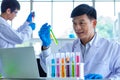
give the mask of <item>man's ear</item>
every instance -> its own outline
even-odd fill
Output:
[[[10,8],[9,7],[6,11],[7,14],[10,14],[11,12]]]
[[[95,18],[93,21],[93,27],[96,28],[97,22],[97,20]]]

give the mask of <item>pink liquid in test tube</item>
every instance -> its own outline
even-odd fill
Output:
[[[59,58],[57,58],[57,77],[60,77],[60,69]]]
[[[79,60],[80,56],[78,55],[76,57],[76,77],[80,77],[80,71],[79,73],[80,69],[79,65],[80,59]]]

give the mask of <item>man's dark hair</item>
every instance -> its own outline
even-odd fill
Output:
[[[6,11],[9,7],[11,11],[11,14],[14,10],[18,9],[16,10],[20,10],[20,5],[18,1],[16,0],[2,0],[1,7],[1,13],[7,12]]]
[[[89,19],[97,19],[97,14],[96,10],[92,7],[86,4],[83,4],[79,5],[73,9],[72,13],[71,14],[71,18],[78,16],[80,16],[86,14],[87,15]]]

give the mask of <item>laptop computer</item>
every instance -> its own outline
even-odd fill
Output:
[[[20,47],[16,48],[8,48],[0,49],[0,58],[1,66],[0,68],[2,68],[2,76],[5,78],[39,78],[39,74],[38,67],[34,51],[33,47]]]

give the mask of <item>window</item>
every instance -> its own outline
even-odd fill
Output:
[[[18,10],[17,16],[13,19],[12,23],[12,27],[15,29],[16,29],[25,22],[27,17],[30,12],[30,2],[20,2],[20,6],[21,8],[19,12]]]
[[[33,2],[33,11],[35,11],[35,18],[36,28],[34,32],[33,33],[33,38],[38,38],[38,32],[40,28],[42,25],[43,24],[47,22],[47,23],[51,24],[51,18],[52,14],[51,16],[51,11],[52,5],[51,7],[51,2]]]
[[[114,35],[114,39],[115,39],[119,40],[120,36],[120,4],[119,6],[120,2],[115,2],[115,10],[114,14],[115,12],[115,17],[114,22],[115,20],[114,29],[114,33],[113,31]]]
[[[72,26],[72,21],[70,17],[72,9],[73,9],[74,5],[72,1],[61,1],[51,2],[47,2],[43,1],[45,2],[33,2],[33,9],[36,13],[37,16],[36,16],[35,20],[37,24],[37,27],[35,31],[34,30],[33,38],[38,38],[38,31],[42,25],[42,24],[46,23],[46,22],[50,24],[57,39],[58,38],[69,38],[69,34],[74,34],[74,32]],[[89,3],[87,2],[75,2],[75,7],[78,4],[85,3]]]
[[[92,6],[92,5],[96,8],[98,16],[98,22],[97,26],[96,31],[101,34],[101,36],[109,38],[109,39],[118,38],[120,37],[120,17],[120,2],[112,2],[114,1],[108,2],[110,1],[106,2],[105,1],[103,2],[101,1],[93,2],[97,0],[17,0],[19,1],[21,6],[21,10],[18,12],[17,17],[13,20],[11,24],[14,29],[16,29],[25,22],[26,19],[31,10],[35,11],[36,16],[35,18],[36,28],[34,32],[33,30],[33,36],[32,40],[21,45],[19,46],[27,46],[31,45],[34,46],[36,54],[39,54],[41,43],[39,39],[38,32],[42,24],[46,23],[46,22],[50,24],[56,37],[56,38],[61,39],[69,39],[69,35],[72,34],[76,35],[75,34],[73,30],[72,23],[71,17],[70,19],[71,12],[73,9],[75,7],[80,4],[84,3],[88,4]],[[118,14],[119,12],[119,16]],[[30,2],[31,1],[33,2]]]
[[[96,20],[98,20],[96,32],[97,31],[101,36],[111,39],[114,37],[113,34],[114,19],[114,3],[112,2],[95,2],[95,7],[97,11],[98,19]]]
[[[88,4],[92,6],[93,2],[87,0],[86,2],[80,1],[75,0],[74,2],[70,0],[64,0],[66,1],[58,0],[54,0],[53,2],[49,0],[43,0],[45,1],[39,0],[34,0],[32,4],[32,8],[34,12],[35,10],[36,15],[35,20],[36,25],[36,29],[33,33],[33,38],[39,38],[38,33],[38,31],[43,24],[47,22],[48,23],[50,24],[56,37],[59,38],[66,39],[64,38],[69,38],[70,33],[75,35],[73,30],[72,23],[70,16],[72,9],[76,6],[80,4],[84,3]],[[114,2],[95,2],[95,7],[97,11],[98,15],[98,22],[96,31],[97,31],[103,36],[108,38],[112,38],[114,37],[113,34],[115,34],[113,30],[114,22]],[[24,1],[22,0],[20,0],[21,8],[21,9],[17,15],[19,15],[13,20],[12,25],[15,29],[19,27],[26,19],[31,9],[30,5],[31,6],[29,1],[22,2]],[[120,3],[116,2],[116,13],[118,13],[119,4]],[[107,4],[107,8],[106,6]]]

